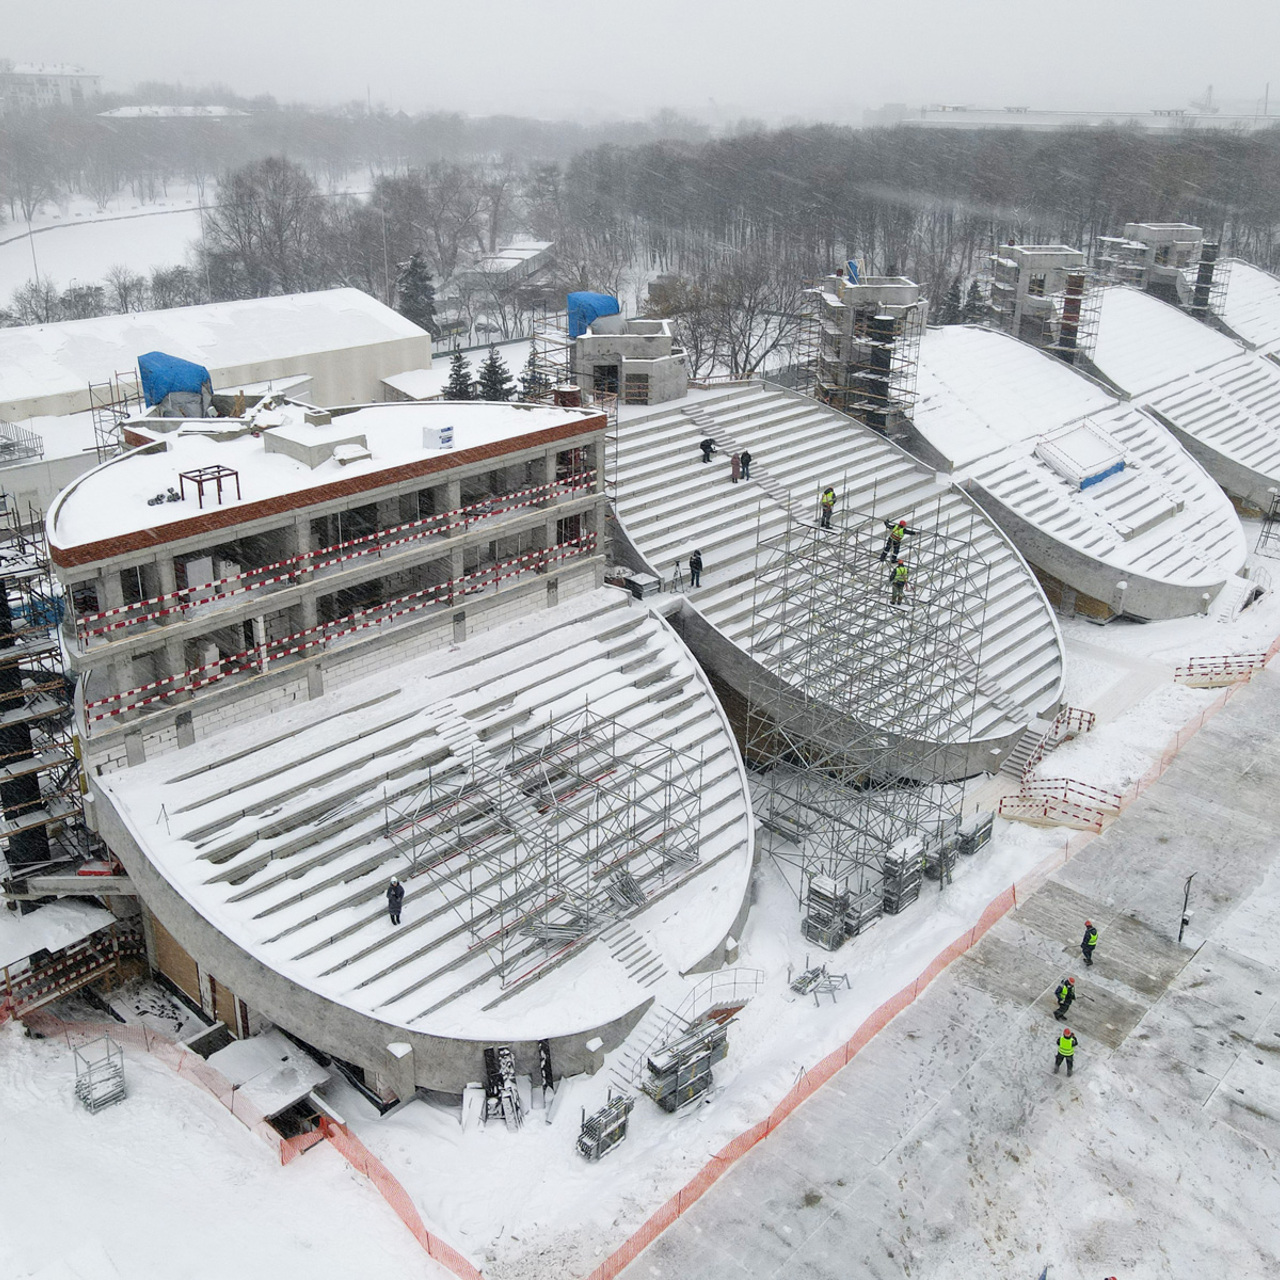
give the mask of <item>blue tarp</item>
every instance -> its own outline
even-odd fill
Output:
[[[145,401],[148,407],[158,404],[171,392],[186,392],[198,395],[210,384],[210,375],[204,367],[188,361],[159,352],[151,352],[140,356],[137,360]]]
[[[605,316],[619,314],[620,308],[617,298],[599,293],[582,291],[567,294],[568,333],[571,340],[581,336],[595,319]]]

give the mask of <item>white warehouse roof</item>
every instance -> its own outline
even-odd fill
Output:
[[[79,412],[90,407],[88,386],[134,370],[137,355],[157,350],[206,366],[216,387],[299,373],[315,374],[317,399],[328,404],[380,398],[380,378],[406,369],[430,366],[430,337],[424,330],[360,290],[348,288],[20,327],[0,329],[0,420]],[[370,360],[368,374],[357,357],[379,347],[385,349]]]

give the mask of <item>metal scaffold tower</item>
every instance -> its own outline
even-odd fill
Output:
[[[757,570],[756,609],[763,624],[749,700],[747,758],[760,775],[755,794],[757,814],[800,902],[808,938],[832,950],[884,911],[896,911],[918,892],[919,873],[931,842],[950,830],[963,796],[949,744],[969,740],[979,692],[982,625],[990,571],[968,552],[975,518],[972,514],[944,513],[940,499],[932,509],[914,511],[903,554],[908,577],[900,592],[891,580],[897,553],[880,560],[886,533],[883,520],[846,511],[841,527],[826,530],[792,521],[783,533],[762,543]]]
[[[84,824],[80,769],[73,729],[72,702],[73,684],[64,671],[59,634],[64,599],[55,592],[42,513],[29,506],[22,512],[8,495],[0,494],[0,709],[0,838],[11,881],[36,869],[80,858],[93,851],[93,839]]]
[[[881,433],[891,433],[902,418],[910,418],[915,402],[920,343],[927,313],[917,285],[907,279],[871,277],[856,281],[837,276],[805,285],[806,306],[797,341],[797,387]]]
[[[93,425],[97,458],[100,463],[114,456],[123,449],[123,422],[142,407],[142,395],[137,375],[130,371],[117,373],[104,382],[89,384],[90,409]]]
[[[386,834],[410,863],[410,876],[419,876],[460,919],[474,951],[485,951],[504,988],[520,985],[612,923],[646,906],[651,898],[697,869],[702,818],[702,758],[696,753],[677,749],[588,708],[515,735],[498,751],[479,746],[469,755],[442,763],[425,786],[386,810]]]

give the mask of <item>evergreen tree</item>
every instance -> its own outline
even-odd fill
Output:
[[[939,310],[938,321],[941,325],[956,325],[962,322],[963,314],[963,308],[960,281],[959,277],[954,277]]]
[[[530,353],[520,377],[521,398],[525,400],[536,400],[550,388],[551,380],[538,361],[536,349],[531,348]]]
[[[448,400],[470,400],[475,398],[472,385],[472,371],[460,348],[455,348],[451,357],[449,378],[444,389],[444,398]]]
[[[396,306],[400,313],[436,338],[438,333],[435,321],[435,292],[430,272],[421,253],[415,250],[407,261],[400,265],[396,286]]]
[[[509,401],[515,390],[515,384],[509,370],[498,351],[496,345],[491,345],[487,356],[480,366],[479,375],[479,398],[488,401]]]
[[[981,324],[987,317],[987,304],[977,281],[973,279],[970,283],[962,312],[962,323]]]

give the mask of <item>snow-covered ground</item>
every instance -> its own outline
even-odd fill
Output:
[[[50,279],[63,290],[74,282],[81,285],[103,282],[108,271],[119,264],[147,276],[152,270],[186,263],[189,245],[201,237],[199,198],[194,190],[171,184],[170,193],[153,204],[143,204],[128,195],[113,197],[101,211],[85,197],[72,197],[61,205],[46,204],[33,220],[31,236],[22,222],[7,223],[0,228],[0,302],[7,301],[13,291],[31,280],[38,269],[41,279]]]
[[[763,858],[738,965],[763,972],[762,988],[729,1030],[729,1058],[718,1066],[711,1103],[672,1118],[640,1096],[627,1142],[595,1166],[573,1151],[580,1115],[601,1105],[624,1071],[625,1045],[597,1076],[566,1082],[551,1125],[535,1110],[520,1131],[461,1127],[457,1111],[417,1101],[381,1118],[351,1088],[334,1085],[326,1096],[408,1190],[427,1224],[495,1279],[584,1276],[731,1139],[767,1114],[805,1071],[850,1037],[863,1020],[975,921],[985,904],[1064,846],[1071,832],[998,821],[992,844],[961,865],[945,893],[927,881],[920,901],[898,917],[886,918],[834,956],[816,955],[799,935],[796,904],[779,870]],[[58,1044],[32,1045],[10,1030],[0,1044],[0,1132],[20,1133],[25,1159],[0,1163],[0,1204],[24,1202],[23,1230],[0,1240],[0,1263],[15,1277],[33,1274],[51,1237],[75,1246],[100,1241],[110,1254],[126,1237],[111,1227],[141,1212],[165,1235],[179,1232],[187,1178],[206,1189],[189,1193],[207,1221],[208,1205],[238,1220],[232,1239],[261,1250],[251,1274],[340,1274],[340,1262],[361,1256],[404,1259],[405,1274],[433,1274],[402,1227],[325,1146],[282,1171],[251,1137],[183,1082],[156,1075],[165,1069],[128,1058],[135,1089],[128,1102],[94,1119],[77,1111],[69,1093],[70,1053]],[[1174,734],[1220,695],[1173,684],[1173,667],[1193,655],[1264,651],[1280,631],[1280,594],[1273,593],[1236,618],[1226,598],[1206,616],[1153,625],[1066,623],[1070,702],[1098,712],[1099,727],[1050,756],[1041,771],[1120,790],[1147,771]],[[822,960],[850,977],[850,989],[818,1005],[789,993],[789,974]],[[1125,1127],[1155,1161],[1173,1157],[1178,1140],[1148,1108],[1130,1108]],[[96,1187],[80,1228],[70,1220],[80,1208],[27,1188],[48,1188],[75,1166],[79,1185]],[[129,1245],[129,1275],[163,1275],[160,1247],[150,1240],[143,1252]],[[675,1007],[689,987],[675,975],[656,991],[657,1004]],[[336,1247],[323,1249],[325,1212],[345,1223]],[[129,1178],[115,1176],[110,1167],[125,1132]],[[229,1265],[225,1255],[202,1270],[199,1258],[185,1274],[204,1276]],[[297,1191],[300,1166],[308,1179],[305,1198]]]
[[[93,1116],[75,1099],[72,1054],[62,1040],[28,1041],[16,1023],[0,1028],[0,1190],[4,1227],[0,1235],[0,1274],[12,1280],[161,1280],[221,1280],[228,1275],[296,1280],[346,1280],[360,1276],[439,1277],[442,1273],[425,1255],[375,1191],[325,1143],[281,1169],[276,1154],[213,1099],[146,1055],[130,1055],[126,1061],[127,1099]]]

